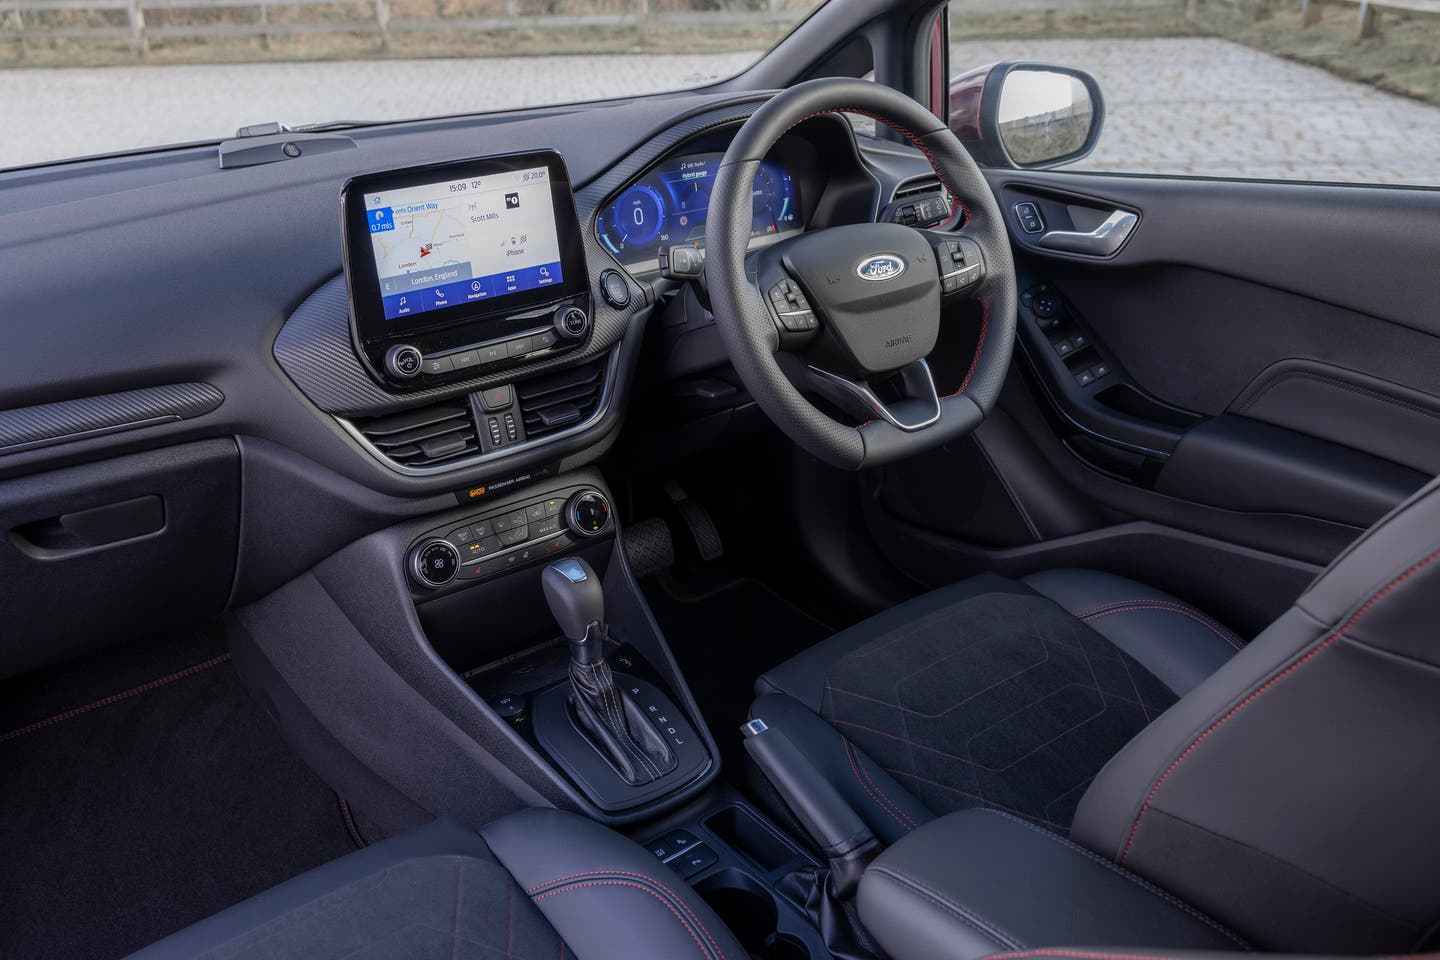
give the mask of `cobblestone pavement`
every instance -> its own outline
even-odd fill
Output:
[[[952,73],[1002,58],[1046,61],[1086,69],[1098,79],[1106,104],[1104,130],[1092,156],[1071,168],[1163,174],[1440,185],[1440,108],[1338,78],[1323,70],[1278,58],[1223,40],[1200,38],[1132,40],[1062,40],[952,45]]]
[[[693,86],[730,75],[754,60],[755,53],[696,56],[615,55],[449,60],[239,64],[235,65],[0,70],[0,166],[227,135],[240,125],[275,120],[297,123],[342,119],[389,119],[609,97]],[[1095,153],[1078,168],[1146,173],[1372,181],[1440,185],[1440,108],[1385,93],[1222,40],[1186,38],[1139,40],[1057,40],[953,45],[953,72],[1002,58],[1043,60],[1080,67],[1095,73],[1107,98],[1106,127]]]

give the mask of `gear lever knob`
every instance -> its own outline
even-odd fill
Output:
[[[571,557],[558,560],[547,565],[541,573],[542,586],[551,612],[570,644],[572,659],[581,664],[594,664],[603,659],[602,642],[604,618],[603,587],[594,570],[583,559]]]

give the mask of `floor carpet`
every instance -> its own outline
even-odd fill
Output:
[[[0,958],[116,958],[355,848],[334,794],[284,745],[271,722],[248,696],[218,636],[205,635],[135,644],[0,684]]]

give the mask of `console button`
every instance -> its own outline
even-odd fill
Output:
[[[558,335],[552,330],[534,334],[532,337],[532,349],[537,350],[552,347],[558,342]]]
[[[461,552],[467,562],[479,559],[499,551],[502,545],[498,537],[488,536],[471,542],[463,547]]]
[[[444,540],[434,539],[418,545],[412,552],[410,559],[410,573],[417,583],[424,587],[435,588],[448,584],[456,575],[460,562],[460,556],[455,546]]]
[[[545,501],[545,508],[546,516],[554,516],[559,514],[563,506],[563,501],[558,498],[553,498]]]
[[[478,348],[481,364],[493,363],[505,360],[507,357],[507,349],[504,343],[489,345]]]
[[[513,524],[511,515],[505,515],[492,518],[491,525],[494,532],[498,534],[511,528]]]
[[[490,388],[481,392],[482,407],[488,412],[496,412],[508,408],[514,399],[510,385],[504,385],[499,387]]]
[[[470,542],[475,538],[470,527],[464,527],[451,532],[447,538],[453,543],[457,545],[463,545]]]
[[[453,354],[450,358],[453,364],[454,369],[463,369],[471,367],[478,366],[480,362],[479,351],[473,349],[457,354]]]
[[[489,704],[499,717],[511,723],[518,723],[526,714],[526,700],[522,695],[506,693],[489,701]]]
[[[553,516],[541,520],[531,526],[531,532],[534,536],[541,537],[550,536],[560,532],[561,526],[560,518],[557,516]]]
[[[541,501],[530,505],[526,509],[527,521],[534,521],[543,520],[546,515],[545,501]]]
[[[490,536],[490,525],[488,521],[480,521],[471,525],[470,530],[474,538],[478,539]]]
[[[699,843],[686,850],[669,862],[670,866],[676,870],[682,877],[688,879],[698,873],[718,863],[718,857],[705,843]]]
[[[506,353],[508,357],[514,357],[523,355],[529,352],[532,348],[532,343],[531,338],[527,336],[506,342]]]
[[[409,379],[419,375],[424,361],[422,355],[416,347],[406,344],[400,344],[390,347],[386,352],[384,360],[386,371],[398,379]]]
[[[579,492],[570,498],[567,509],[567,523],[572,531],[584,537],[595,537],[608,529],[611,519],[610,505],[604,496],[598,491],[593,489]]]
[[[617,309],[625,308],[630,302],[631,296],[628,285],[618,271],[613,269],[605,269],[600,276],[600,283],[602,294],[606,302]]]
[[[426,374],[441,374],[449,372],[453,369],[453,361],[451,357],[445,356],[440,357],[427,357],[424,359],[423,370]]]
[[[500,534],[499,539],[501,544],[508,546],[521,543],[528,539],[528,531],[527,526],[522,524],[511,528]]]

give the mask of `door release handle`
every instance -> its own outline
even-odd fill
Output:
[[[1090,232],[1072,231],[1049,231],[1039,238],[1039,245],[1048,249],[1101,257],[1111,256],[1120,249],[1138,222],[1138,217],[1133,213],[1117,209],[1102,223]]]

